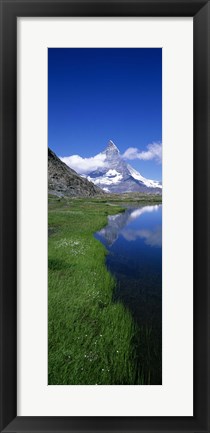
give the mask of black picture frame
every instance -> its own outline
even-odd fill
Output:
[[[1,24],[1,44],[0,48],[1,78],[0,158],[1,163],[0,174],[0,259],[1,281],[0,287],[1,329],[1,365],[0,430],[6,432],[88,432],[114,432],[118,431],[129,432],[210,432],[209,355],[210,342],[208,337],[210,309],[209,304],[209,264],[210,178],[210,150],[209,146],[210,112],[210,2],[203,0],[152,0],[118,1],[22,0],[0,0]],[[17,54],[16,25],[17,17],[95,16],[140,16],[169,17],[192,16],[194,23],[194,219],[194,388],[194,416],[188,417],[17,417],[17,373],[16,368],[17,338],[16,334],[17,306],[17,195],[16,187],[17,183],[16,108],[16,94],[17,90],[16,77]]]

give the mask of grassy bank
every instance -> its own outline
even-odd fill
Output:
[[[106,202],[102,199],[67,199],[49,197],[49,248],[48,252],[49,264],[48,282],[49,288],[48,296],[49,350],[49,384],[133,384],[150,383],[151,373],[148,360],[151,356],[149,343],[150,335],[147,330],[141,330],[137,329],[131,315],[121,303],[114,303],[112,297],[115,281],[106,268],[105,263],[106,248],[93,237],[93,233],[102,228],[107,222],[107,216],[122,211],[120,207]],[[141,365],[138,364],[141,357]]]
[[[133,192],[135,193],[109,194],[107,193],[103,196],[97,196],[93,198],[91,198],[91,202],[100,203],[104,202],[105,203],[114,203],[118,204],[131,203],[141,205],[157,204],[161,204],[162,202],[162,195],[160,194],[148,194]]]

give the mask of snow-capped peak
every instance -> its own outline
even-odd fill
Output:
[[[119,193],[130,192],[161,193],[162,185],[157,181],[148,179],[144,177],[124,160],[119,150],[112,140],[109,141],[105,149],[100,153],[88,159],[89,169],[87,169],[86,159],[81,159],[84,163],[84,171],[81,169],[79,174],[85,177],[90,181],[99,186],[107,192]],[[78,160],[79,156],[74,156]],[[70,166],[70,163],[64,161]]]
[[[109,140],[108,145],[108,146],[112,146],[116,148],[117,147],[113,141],[111,140]]]
[[[162,185],[157,181],[145,178],[136,170],[128,164],[127,163],[127,167],[129,171],[133,178],[140,181],[148,187],[153,188],[161,188],[162,190]]]
[[[119,150],[112,140],[109,140],[109,141],[104,151],[102,152],[108,154],[112,153],[115,154],[120,154],[120,151]]]

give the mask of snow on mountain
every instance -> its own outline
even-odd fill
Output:
[[[133,168],[128,164],[127,166],[133,178],[142,182],[148,187],[155,188],[162,188],[162,185],[158,182],[160,181],[156,181],[145,178],[136,170]]]
[[[98,167],[80,174],[91,182],[103,189],[104,191],[112,193],[138,192],[153,193],[162,193],[162,185],[157,181],[144,178],[141,174],[130,165],[126,163],[120,154],[120,152],[116,145],[110,140],[104,151],[92,158],[96,161],[104,161]]]

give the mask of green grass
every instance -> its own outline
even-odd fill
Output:
[[[121,303],[113,302],[112,298],[115,281],[111,274],[107,271],[105,264],[106,248],[94,238],[93,234],[107,224],[107,215],[118,213],[124,209],[117,206],[110,205],[102,200],[95,201],[88,199],[70,199],[58,198],[51,196],[49,200],[49,227],[48,260],[49,265],[48,284],[48,384],[57,384],[138,384],[151,383],[150,348],[151,335],[148,329],[139,329],[134,322],[131,315]]]

